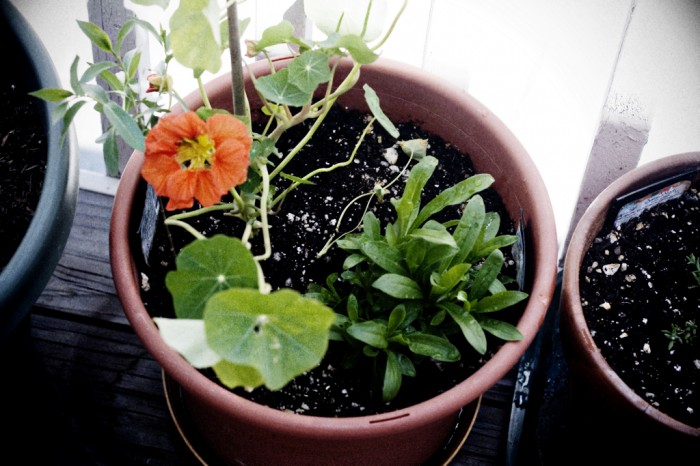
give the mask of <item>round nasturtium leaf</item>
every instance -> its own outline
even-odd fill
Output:
[[[216,294],[209,299],[204,312],[205,328],[209,345],[226,360],[234,364],[253,367],[259,372],[270,390],[279,390],[295,377],[311,369],[319,364],[327,349],[330,328],[335,319],[335,313],[328,307],[315,300],[304,297],[294,290],[285,289],[268,294],[260,294],[256,289],[234,288]]]
[[[257,268],[251,252],[239,239],[221,235],[217,235],[209,239],[193,241],[178,254],[176,261],[176,270],[169,272],[166,278],[166,285],[172,296],[176,315],[181,318],[201,319],[206,302],[213,294],[232,287],[257,288],[258,284]]]

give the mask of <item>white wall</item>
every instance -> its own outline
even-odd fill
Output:
[[[649,137],[641,162],[683,151],[700,150],[700,1],[690,0],[412,0],[382,55],[428,70],[473,94],[505,122],[526,147],[539,169],[549,191],[557,221],[560,245],[566,235],[582,178],[605,107],[611,98],[635,102],[650,126]],[[74,56],[91,57],[90,44],[78,29],[75,19],[87,20],[87,0],[51,0],[49,9],[46,0],[11,0],[39,31],[67,87],[69,66]],[[254,19],[245,36],[256,38],[265,26],[278,22],[293,0],[248,0],[241,5],[240,16]],[[81,165],[89,172],[102,171],[100,149],[93,141],[100,133],[98,117],[84,112],[76,123],[81,153]],[[138,10],[158,18],[157,6]],[[388,0],[391,8],[396,8],[402,0]]]

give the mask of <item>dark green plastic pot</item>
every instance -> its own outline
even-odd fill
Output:
[[[72,134],[60,145],[62,123],[50,124],[50,105],[37,99],[46,136],[47,164],[43,187],[35,213],[24,237],[6,266],[0,273],[0,343],[6,339],[26,316],[47,284],[61,256],[73,222],[78,192],[78,161],[77,148]],[[39,37],[27,21],[10,2],[0,1],[0,40],[4,51],[9,54],[3,73],[18,73],[19,82],[25,84],[30,91],[48,87],[62,87],[52,61]]]

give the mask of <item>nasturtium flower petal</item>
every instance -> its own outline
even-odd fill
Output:
[[[146,138],[145,160],[142,169],[142,177],[151,184],[158,195],[169,198],[166,210],[172,210],[192,207],[195,199],[203,206],[210,206],[220,201],[221,197],[234,187],[245,182],[248,170],[251,141],[247,128],[241,121],[229,114],[216,114],[204,121],[193,111],[186,113],[166,115],[150,130]]]

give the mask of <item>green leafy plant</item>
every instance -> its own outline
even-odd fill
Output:
[[[688,264],[694,269],[691,272],[691,273],[696,282],[700,285],[700,258],[697,258],[693,253],[689,254],[686,259]]]
[[[662,333],[668,338],[669,342],[668,349],[671,350],[676,343],[682,344],[694,341],[697,335],[697,324],[693,319],[685,322],[684,326],[682,327],[676,324],[672,324],[670,330],[662,330]]]
[[[160,200],[167,200],[162,217],[167,228],[183,228],[194,239],[177,254],[176,269],[165,277],[177,318],[154,318],[164,340],[197,368],[212,368],[225,386],[279,390],[295,377],[317,366],[326,353],[330,339],[347,341],[384,366],[383,397],[388,400],[397,395],[403,375],[413,375],[418,357],[454,362],[461,356],[449,339],[459,332],[480,354],[486,351],[485,331],[507,341],[522,338],[516,327],[487,316],[525,299],[524,292],[506,290],[507,280],[500,274],[503,256],[500,250],[516,241],[514,236],[497,236],[499,216],[485,212],[482,199],[474,195],[491,185],[490,175],[477,175],[448,188],[421,208],[420,192],[437,164],[436,158],[424,156],[420,141],[400,141],[405,151],[420,162],[402,169],[410,172],[402,198],[392,199],[398,219],[385,227],[368,211],[359,230],[328,241],[327,248],[340,247],[349,253],[344,272],[329,277],[325,286],[309,290],[273,289],[266,281],[263,264],[273,253],[269,232],[269,216],[278,214],[288,193],[322,179],[322,174],[350,166],[365,136],[379,123],[394,138],[400,139],[399,131],[383,112],[376,93],[365,85],[365,96],[371,114],[348,159],[335,165],[312,168],[303,176],[288,175],[284,170],[313,137],[340,96],[355,86],[363,66],[375,61],[406,5],[404,1],[385,32],[376,12],[385,7],[385,1],[345,2],[305,0],[306,13],[327,36],[320,42],[297,37],[291,24],[285,20],[265,30],[258,41],[246,41],[248,56],[262,56],[269,62],[269,74],[251,77],[267,120],[257,132],[253,127],[242,81],[243,65],[238,39],[247,22],[238,20],[235,1],[220,13],[215,0],[180,0],[166,28],[134,18],[123,25],[114,44],[96,24],[78,23],[93,44],[112,55],[114,60],[90,64],[81,75],[77,57],[71,68],[71,89],[42,89],[33,94],[57,104],[54,115],[69,125],[77,112],[89,102],[111,122],[102,139],[108,166],[114,167],[117,136],[145,155],[141,173]],[[149,88],[139,90],[135,72],[141,58],[138,50],[122,51],[124,37],[136,27],[145,29],[161,46],[164,58],[148,78]],[[211,107],[203,82],[204,71],[217,72],[225,49],[230,49],[234,110]],[[175,91],[168,67],[173,59],[190,68],[199,85],[203,106],[191,110]],[[205,236],[191,221],[214,211],[241,220],[241,237]],[[307,131],[286,154],[279,151],[278,142],[288,129],[310,120]],[[446,206],[466,203],[463,218],[442,225],[431,218]],[[274,68],[270,48],[282,45],[297,51],[286,67]],[[339,59],[351,60],[351,70],[341,78],[336,72]],[[169,7],[169,0],[132,0],[137,4]],[[262,252],[254,255],[251,246],[252,238],[260,238]],[[370,198],[384,196],[383,188],[366,195]],[[94,82],[99,77],[106,83],[108,91]]]
[[[662,330],[663,335],[669,340],[668,350],[672,350],[676,343],[680,344],[689,343],[695,340],[697,333],[697,324],[695,320],[687,320],[684,325],[680,326],[676,324],[672,324],[670,329]],[[686,257],[687,263],[692,268],[691,273],[696,282],[700,285],[700,259],[691,253]]]
[[[363,231],[338,240],[338,246],[349,253],[340,276],[350,287],[337,287],[338,274],[330,275],[325,286],[312,285],[309,295],[334,308],[339,313],[333,328],[333,338],[359,344],[364,354],[379,361],[378,355],[384,355],[380,363],[384,368],[381,385],[383,400],[392,400],[400,389],[402,376],[416,375],[415,361],[428,357],[439,361],[454,362],[460,359],[460,351],[448,338],[458,331],[477,352],[484,354],[487,349],[486,331],[504,340],[519,340],[523,336],[512,324],[492,318],[492,313],[514,305],[527,297],[525,292],[506,289],[501,273],[504,257],[501,249],[518,241],[515,235],[497,235],[500,220],[497,214],[485,212],[483,199],[476,194],[492,185],[493,177],[485,174],[472,176],[445,190],[421,208],[421,192],[437,165],[437,159],[427,156],[411,169],[402,198],[391,200],[397,215],[397,220],[382,227],[373,212],[366,212],[363,221]],[[431,218],[448,206],[459,205],[467,202],[461,218],[444,224]]]

